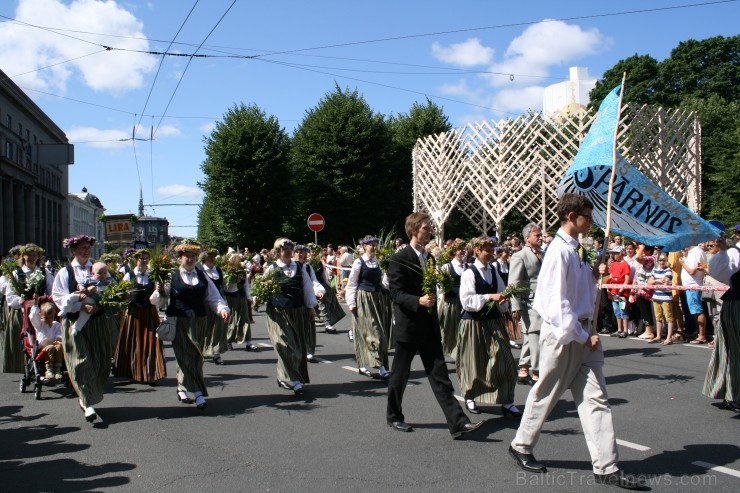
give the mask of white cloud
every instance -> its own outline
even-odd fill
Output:
[[[522,88],[508,89],[504,89],[497,92],[494,96],[492,104],[496,109],[504,112],[517,113],[522,113],[529,110],[540,111],[542,106],[544,87],[540,86],[531,86]]]
[[[484,98],[484,89],[480,88],[474,88],[470,86],[466,79],[460,79],[456,84],[444,84],[439,87],[438,91],[443,94],[451,96],[461,97],[474,104],[479,104],[484,105],[488,102]]]
[[[97,148],[104,149],[119,149],[131,146],[130,137],[131,139],[131,132],[122,130],[112,129],[99,129],[91,127],[74,127],[66,132],[67,137],[72,144],[79,145],[86,145]]]
[[[203,195],[203,192],[200,188],[191,186],[177,184],[173,184],[157,188],[157,193],[161,196],[168,197],[179,196],[198,197]]]
[[[526,85],[540,82],[524,76],[543,77],[549,76],[551,67],[562,65],[599,52],[611,45],[611,40],[602,35],[597,29],[584,29],[579,26],[559,21],[544,21],[525,28],[524,32],[509,44],[503,60],[490,66],[489,71],[514,75],[514,82],[505,77],[491,75],[485,76],[493,87],[498,87],[509,84]]]
[[[461,43],[458,43],[447,46],[443,46],[436,42],[432,46],[432,55],[437,59],[443,62],[463,67],[470,67],[488,64],[492,60],[494,53],[494,49],[489,47],[483,46],[478,38],[471,38]]]
[[[490,117],[477,113],[467,114],[461,115],[456,118],[455,123],[456,127],[461,127],[466,125],[470,123],[474,124],[480,122],[491,119]]]
[[[173,125],[161,125],[156,129],[155,138],[179,136],[182,134],[181,130],[177,127]]]
[[[215,128],[215,123],[213,122],[209,122],[205,124],[200,126],[199,128],[202,132],[206,134],[210,134]]]
[[[114,50],[106,51],[100,45],[129,50],[149,50],[149,44],[143,32],[143,25],[136,17],[113,1],[74,0],[70,3],[59,0],[19,0],[15,16],[17,23],[7,22],[0,24],[0,66],[13,68],[13,72],[6,72],[20,85],[40,90],[51,90],[63,93],[70,77],[79,76],[91,89],[118,94],[141,87],[144,83],[144,76],[155,68],[157,61],[155,57],[141,53]],[[23,23],[46,28],[40,29]],[[53,29],[63,30],[56,34]],[[84,34],[89,32],[105,34]]]

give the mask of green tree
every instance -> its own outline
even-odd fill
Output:
[[[326,94],[316,107],[309,110],[294,134],[291,155],[291,175],[297,194],[294,223],[298,225],[295,239],[301,241],[312,239],[313,235],[305,226],[306,217],[313,212],[321,213],[326,218],[326,225],[321,235],[327,242],[349,242],[366,234],[391,229],[385,213],[395,205],[397,198],[391,195],[391,185],[398,177],[391,167],[392,148],[388,126],[382,115],[374,113],[357,91],[343,90],[336,86],[334,92]]]
[[[601,80],[597,81],[596,85],[589,95],[590,99],[589,108],[597,108],[612,89],[622,83],[623,74],[627,72],[627,80],[623,102],[634,102],[640,104],[653,104],[658,83],[659,65],[656,59],[648,55],[635,55],[619,61],[616,65],[605,72]]]
[[[257,105],[238,104],[229,109],[210,135],[204,138],[206,158],[201,168],[206,178],[197,184],[205,191],[204,206],[200,213],[200,219],[209,223],[199,224],[199,237],[211,245],[222,249],[231,246],[248,247],[253,250],[271,244],[277,236],[281,235],[282,224],[289,216],[293,194],[289,176],[290,139],[275,117],[266,115]]]

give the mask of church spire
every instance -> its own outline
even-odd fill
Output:
[[[139,217],[145,216],[144,215],[144,206],[143,195],[143,191],[140,187],[140,191],[139,210]]]

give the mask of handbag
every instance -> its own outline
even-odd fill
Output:
[[[704,301],[714,301],[715,299],[714,295],[714,291],[708,290],[702,290],[701,293],[701,300]],[[706,286],[711,286],[711,284],[703,284]]]
[[[176,331],[177,317],[167,316],[165,318],[156,329],[157,337],[159,339],[162,341],[173,341],[176,335]]]

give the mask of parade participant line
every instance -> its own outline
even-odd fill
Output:
[[[691,464],[701,467],[706,468],[718,472],[724,473],[735,477],[740,478],[740,471],[706,462],[702,461],[696,461]]]
[[[671,285],[648,285],[626,284],[601,284],[601,289],[645,289],[650,290],[671,291],[675,290],[682,291],[729,291],[729,286],[693,286]]]

